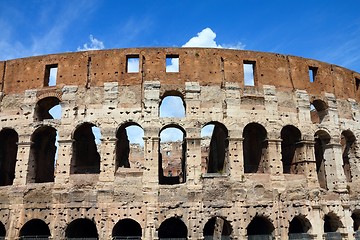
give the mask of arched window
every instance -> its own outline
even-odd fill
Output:
[[[206,169],[205,167],[207,173],[222,173],[226,172],[226,166],[228,162],[228,131],[224,125],[220,123],[216,122],[211,122],[204,126],[201,131],[201,140],[202,158],[206,165]]]
[[[351,216],[353,220],[353,229],[355,233],[355,239],[359,239],[360,237],[360,210],[355,210],[352,214]]]
[[[245,126],[243,133],[243,145],[244,165],[244,169],[245,173],[264,173],[266,167],[264,164],[263,159],[264,151],[267,147],[267,143],[266,141],[267,137],[267,133],[265,128],[261,125],[257,123],[250,123]]]
[[[96,139],[100,137],[94,135],[101,134],[94,124],[88,123],[84,123],[76,129],[74,133],[73,152],[71,168],[71,173],[79,174],[92,173],[100,173],[100,156],[97,150]]]
[[[18,144],[18,135],[16,131],[12,129],[5,128],[0,131],[0,186],[11,185],[13,184],[13,181],[15,177],[15,170],[17,153],[18,147],[17,142]]]
[[[181,93],[177,91],[169,91],[164,94],[164,95],[160,103],[159,112],[159,116],[162,117],[173,117],[180,118],[185,117],[186,113],[186,108],[185,103],[183,99],[183,97]]]
[[[342,224],[338,216],[337,217],[334,213],[330,213],[324,216],[324,232],[326,235],[326,239],[340,239],[342,238],[340,232],[338,232],[338,230],[341,226],[342,228]]]
[[[327,182],[326,178],[325,165],[324,154],[326,145],[330,142],[330,135],[326,132],[322,130],[320,130],[315,133],[315,147],[314,145],[315,150],[316,168],[319,184],[321,188],[327,189]]]
[[[259,216],[255,216],[247,227],[247,235],[249,240],[264,239],[272,239],[274,228],[273,224],[265,217]]]
[[[318,99],[314,100],[313,100],[310,106],[310,110],[311,120],[313,123],[321,123],[325,117],[328,113],[328,108],[327,104],[323,101]]]
[[[295,165],[297,161],[296,156],[297,149],[301,148],[300,144],[301,138],[301,133],[298,128],[295,127],[291,125],[286,125],[288,126],[283,127],[281,131],[281,140],[282,138],[281,147],[281,151],[283,167],[283,173],[296,173],[296,165]]]
[[[232,231],[232,227],[228,221],[221,217],[214,217],[210,219],[209,219],[205,225],[203,231],[204,239],[210,240],[211,239],[230,239]]]
[[[137,239],[141,239],[142,234],[142,230],[140,225],[137,221],[130,219],[122,219],[115,225],[113,229],[112,234],[113,239],[130,239],[134,240]]]
[[[289,239],[310,239],[309,230],[311,229],[311,225],[309,221],[304,217],[300,215],[301,216],[295,216],[292,220],[289,225]]]
[[[54,182],[54,176],[56,147],[56,129],[48,126],[44,126],[39,128],[33,133],[31,138],[32,142],[30,153],[29,176],[31,182],[41,183],[46,182]]]
[[[128,123],[121,126],[118,130],[116,134],[117,141],[116,144],[116,170],[120,167],[127,168],[134,167],[140,167],[143,165],[144,155],[144,143],[143,139],[144,133],[143,129],[138,125],[134,123]]]
[[[181,219],[174,217],[170,217],[172,218],[167,219],[163,222],[161,224],[159,228],[158,233],[159,240],[168,239],[187,239],[187,228],[183,221]]]
[[[28,239],[26,238],[34,239],[42,237],[40,238],[43,239],[48,239],[51,235],[50,230],[48,226],[43,220],[37,219],[33,219],[25,223],[25,225],[20,229],[20,233],[19,235],[20,239]]]
[[[0,239],[3,238],[5,238],[6,234],[6,230],[4,225],[1,221],[0,223]]]
[[[81,218],[83,219],[76,219],[69,223],[65,231],[65,234],[66,238],[85,238],[98,239],[98,234],[95,223],[89,219],[85,218]]]
[[[349,130],[346,130],[342,132],[341,137],[342,153],[343,163],[343,167],[344,173],[348,182],[351,182],[352,179],[350,165],[350,160],[351,158],[355,158],[355,144],[356,139],[353,133]]]
[[[61,109],[60,100],[56,97],[47,97],[38,101],[35,107],[35,112],[34,117],[35,121],[42,121],[45,119],[61,119]]]
[[[159,155],[159,184],[166,184],[170,185],[174,184],[183,183],[186,181],[186,150],[185,131],[178,126],[167,126],[161,130],[160,134]]]

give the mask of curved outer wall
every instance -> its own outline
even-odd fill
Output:
[[[262,216],[274,226],[273,236],[277,239],[288,239],[289,224],[295,216],[301,216],[309,221],[311,227],[308,232],[314,239],[322,239],[324,232],[324,220],[327,215],[336,215],[339,221],[338,231],[346,239],[354,239],[353,217],[360,207],[358,186],[360,182],[360,154],[357,141],[352,144],[348,162],[352,178],[347,180],[344,166],[341,139],[341,133],[346,130],[352,132],[356,140],[360,138],[359,120],[360,74],[341,67],[309,59],[270,53],[235,50],[182,48],[134,48],[70,53],[33,57],[0,62],[1,98],[0,129],[14,129],[18,135],[15,175],[12,185],[0,186],[0,221],[5,227],[7,240],[19,237],[21,227],[31,219],[40,219],[48,225],[53,239],[65,239],[66,228],[71,221],[80,218],[89,218],[95,223],[100,239],[110,239],[114,225],[121,219],[129,218],[138,222],[142,229],[142,239],[158,239],[158,230],[162,222],[171,217],[180,218],[188,228],[188,239],[203,239],[203,228],[208,220],[215,216],[224,218],[231,226],[231,238],[236,239],[246,239],[247,227],[255,216]],[[186,182],[172,185],[159,184],[159,170],[158,151],[160,130],[169,125],[181,127],[186,134],[185,168]],[[100,173],[90,174],[71,173],[71,162],[74,157],[73,146],[75,129],[84,122],[92,123],[101,129],[101,142],[96,146],[100,156]],[[55,166],[54,181],[39,183],[34,182],[31,148],[34,144],[32,134],[42,126],[51,126],[58,131],[58,155]],[[228,129],[226,169],[218,173],[204,173],[201,168],[200,129],[209,122],[219,122]],[[116,130],[126,122],[134,122],[144,129],[144,155],[141,167],[117,168],[115,161]],[[254,122],[262,125],[266,130],[266,146],[263,150],[264,168],[262,172],[246,173],[244,169],[244,127]],[[294,126],[301,131],[300,150],[296,154],[296,163],[302,169],[295,174],[284,173],[282,161],[281,130],[288,125]],[[186,116],[181,118],[159,117],[159,107],[163,97],[174,93],[182,98],[186,107]],[[320,129],[330,137],[325,150],[326,188],[319,184],[315,159],[315,143]],[[47,119],[39,121],[35,116],[38,101],[53,96],[59,100],[62,110],[61,119]],[[254,86],[245,86],[243,63],[254,63]],[[46,66],[58,66],[56,86],[45,86]],[[309,105],[318,99],[325,105],[325,117],[318,121],[313,120],[314,111]],[[179,57],[179,72],[173,73],[165,72],[166,56]],[[127,56],[139,58],[139,73],[127,73]],[[316,69],[316,77],[312,83],[309,79],[309,68]]]

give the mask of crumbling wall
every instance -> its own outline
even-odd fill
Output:
[[[181,237],[191,239],[201,239],[205,237],[239,239],[262,233],[279,240],[289,238],[290,234],[304,234],[309,238],[322,239],[324,234],[338,236],[352,240],[359,227],[359,135],[358,124],[360,117],[359,99],[360,74],[347,69],[314,60],[278,54],[235,50],[186,48],[133,48],[48,55],[0,62],[1,91],[0,114],[0,216],[0,236],[15,240],[22,235],[39,234],[29,230],[37,226],[47,235],[47,226],[52,239],[65,239],[69,237],[96,237],[103,239],[134,234],[145,239],[157,239],[165,237]],[[184,117],[159,117],[159,110],[163,97],[173,94],[181,98],[186,109]],[[169,127],[182,130],[184,138],[170,147],[173,155],[164,156],[165,148],[160,145],[160,132]],[[135,125],[143,129],[143,146],[130,144],[126,126]],[[245,84],[243,64],[253,64],[254,86]],[[179,58],[179,72],[166,72],[166,57]],[[209,124],[215,124],[212,137],[205,143],[201,136],[201,128]],[[49,108],[59,103],[62,110],[61,119],[52,119],[48,114]],[[49,87],[48,76],[50,67],[57,67],[56,85]],[[128,72],[129,58],[138,59],[138,71]],[[162,177],[177,177],[171,184],[161,184]],[[96,125],[100,130],[102,136],[96,136],[92,130]],[[316,74],[312,80],[309,76],[309,70]],[[76,231],[85,228],[86,232]]]

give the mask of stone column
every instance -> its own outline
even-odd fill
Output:
[[[344,217],[343,224],[345,227],[343,230],[342,234],[343,236],[346,235],[348,240],[353,240],[355,239],[354,234],[355,234],[353,226],[354,220],[353,222],[352,216],[351,218],[352,213],[350,209],[350,205],[346,204],[347,205],[343,205]]]
[[[159,104],[160,86],[160,82],[158,81],[145,81],[143,87],[144,85],[144,106],[143,113],[145,118],[158,117],[159,115]]]
[[[279,175],[283,173],[283,168],[281,160],[281,144],[282,140],[280,139],[267,139],[267,147],[265,162],[264,166],[266,167],[265,173],[266,171],[272,175]]]
[[[31,135],[19,135],[17,158],[15,172],[15,177],[13,183],[13,185],[25,185],[31,176],[29,176],[29,161],[31,146],[32,142],[31,141]]]
[[[187,168],[186,173],[187,171],[187,181],[186,181],[188,186],[196,187],[200,184],[201,174],[202,174],[201,169],[201,163],[202,159],[201,154],[201,138],[197,137],[187,137],[186,140],[187,148],[187,152],[186,156],[188,156],[186,160],[187,160],[186,164]]]
[[[117,140],[114,135],[115,135],[112,128],[106,129],[103,128],[102,130],[101,149],[100,154],[101,152],[101,160],[99,180],[102,181],[107,182],[111,182],[115,180],[116,162],[116,142]]]
[[[324,221],[321,217],[321,212],[320,205],[315,205],[313,206],[312,207],[312,212],[311,210],[312,215],[312,219],[308,219],[311,221],[312,227],[312,231],[311,235],[313,239],[319,240],[323,240],[324,228]]]
[[[347,192],[347,186],[346,179],[342,166],[342,147],[338,140],[332,138],[331,142],[325,145],[324,149],[325,171],[326,175],[327,186],[330,191],[345,192]]]
[[[56,180],[54,180],[56,184],[64,184],[69,182],[70,173],[71,169],[72,153],[72,148],[73,140],[71,139],[59,139],[58,142],[59,146],[58,147],[58,157],[56,162],[55,179]]]
[[[144,172],[143,178],[143,182],[144,186],[149,186],[153,185],[157,186],[159,183],[159,169],[160,171],[159,155],[158,150],[159,152],[159,143],[160,139],[157,135],[158,131],[158,129],[152,128],[145,128],[144,131],[144,159],[144,166],[146,169]]]
[[[315,150],[314,148],[315,142],[310,140],[302,140],[301,143],[303,144],[302,151],[302,157],[304,172],[309,182],[310,185],[310,182],[312,186],[319,186],[319,184],[317,180],[316,163],[315,156]]]
[[[236,181],[242,181],[242,180],[244,176],[244,170],[243,149],[243,138],[230,137],[228,138],[229,142],[228,150],[229,154],[229,171],[231,179],[235,180]],[[230,136],[233,136],[232,132],[230,132]],[[237,135],[237,136],[241,136],[242,135]]]

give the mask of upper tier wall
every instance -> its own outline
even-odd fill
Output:
[[[1,89],[5,94],[12,93],[21,93],[28,89],[37,89],[46,88],[44,81],[46,73],[46,66],[57,65],[58,69],[56,87],[60,88],[65,85],[94,86],[102,86],[104,82],[119,82],[119,85],[135,85],[147,81],[155,80],[160,81],[162,86],[170,85],[176,89],[176,85],[181,88],[186,81],[198,82],[202,85],[222,84],[224,82],[239,82],[240,86],[244,86],[244,75],[243,64],[248,62],[255,63],[254,77],[256,86],[269,85],[274,85],[280,90],[304,89],[311,95],[318,95],[324,92],[333,93],[338,98],[352,98],[360,101],[360,74],[350,70],[337,66],[314,60],[291,56],[269,53],[238,50],[194,48],[134,48],[130,49],[121,49],[67,53],[41,56],[11,60],[0,62]],[[170,55],[179,57],[179,73],[166,73],[166,57]],[[127,61],[128,56],[139,56],[140,68],[139,73],[126,73]],[[315,82],[309,82],[309,68],[316,68]]]

